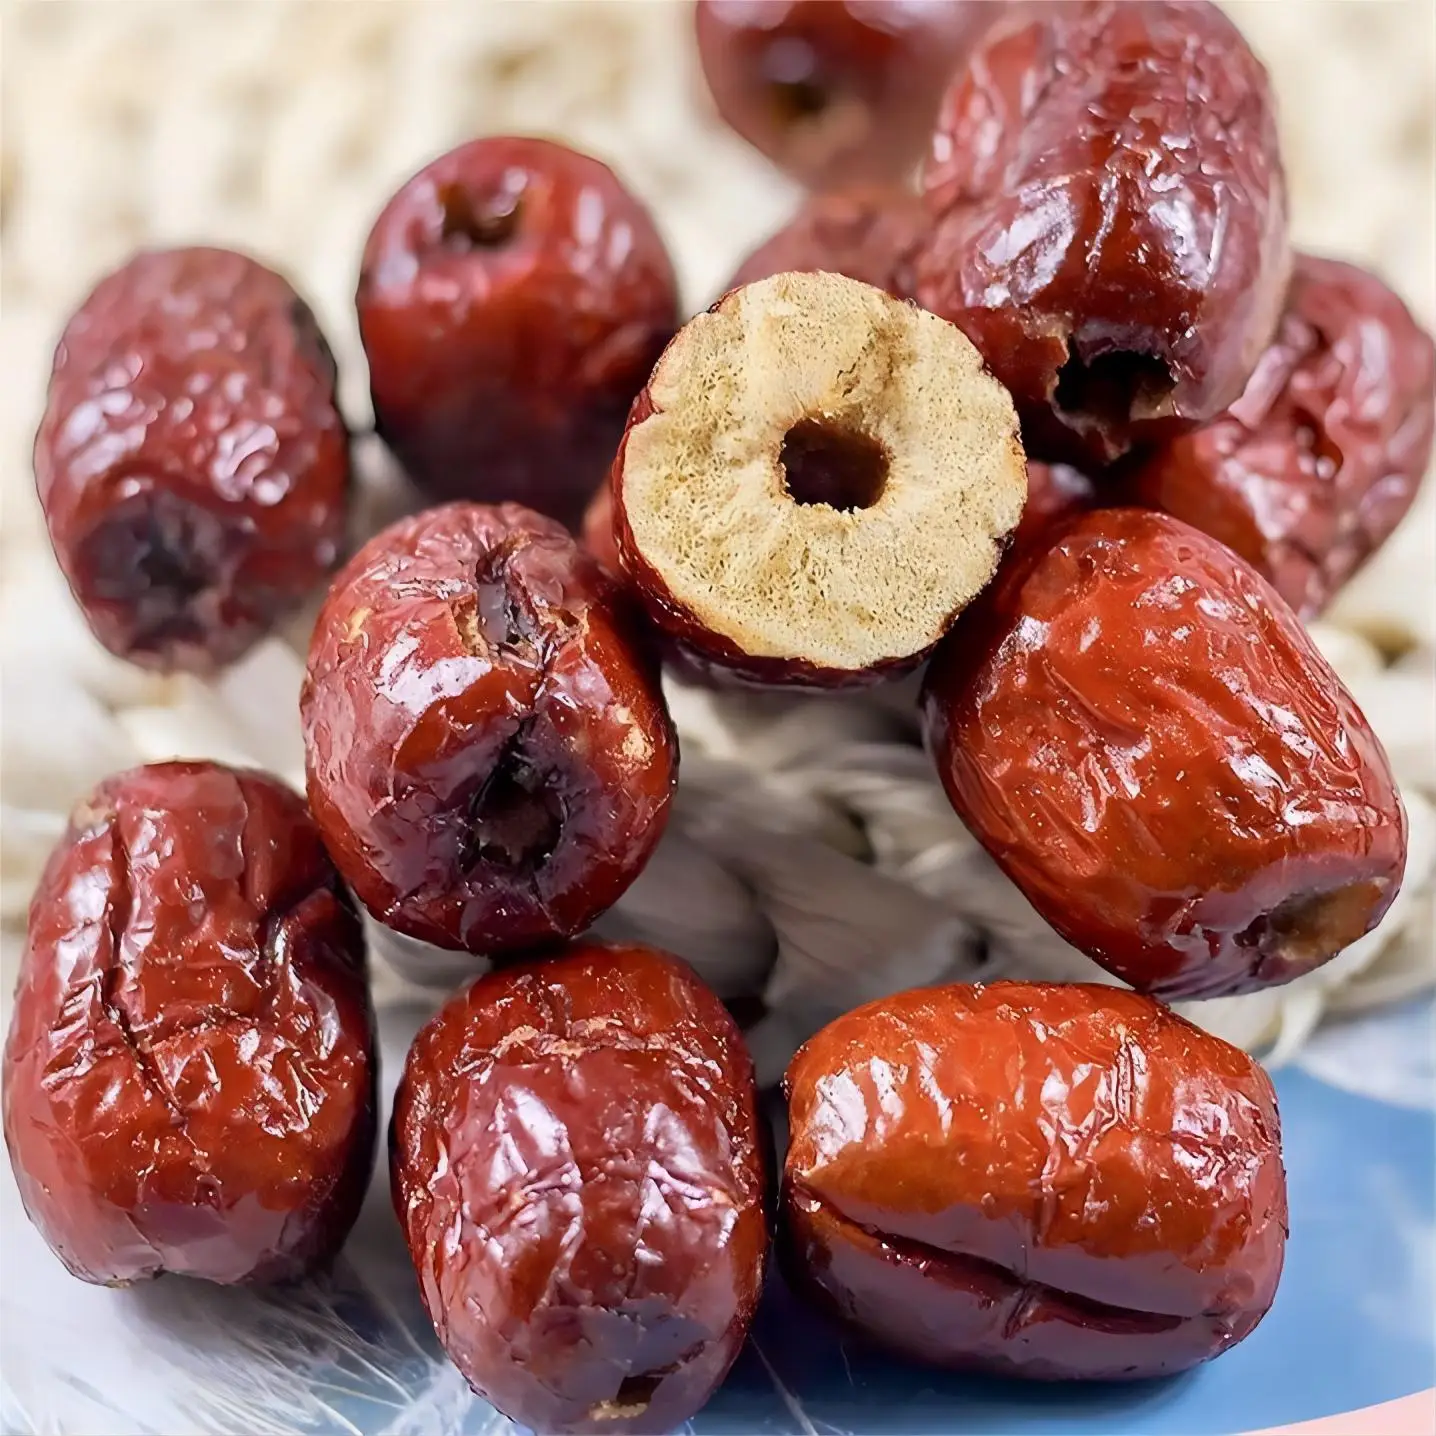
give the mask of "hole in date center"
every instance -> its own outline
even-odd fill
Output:
[[[499,249],[509,243],[517,234],[521,216],[521,193],[515,189],[504,188],[486,193],[477,193],[457,184],[440,186],[439,199],[442,211],[441,238],[448,247],[462,251]]]
[[[844,512],[871,508],[881,498],[887,483],[889,464],[888,453],[881,443],[858,430],[824,419],[804,419],[787,430],[779,456],[786,490],[795,503],[802,505],[825,505]]]
[[[564,816],[561,801],[540,772],[520,759],[502,760],[467,804],[460,864],[465,873],[484,863],[512,871],[531,871],[538,868],[555,850],[561,836]]]
[[[1169,411],[1175,380],[1166,362],[1150,354],[1126,350],[1114,350],[1084,359],[1069,341],[1068,358],[1059,370],[1054,398],[1057,407],[1070,416],[1087,418],[1100,427],[1120,427],[1132,421],[1161,417]]]

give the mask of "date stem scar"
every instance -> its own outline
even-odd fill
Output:
[[[1078,428],[1120,428],[1132,421],[1161,417],[1170,412],[1170,398],[1176,382],[1167,364],[1155,356],[1135,351],[1115,350],[1084,359],[1069,338],[1067,359],[1059,371],[1053,399],[1058,410],[1078,421]]]

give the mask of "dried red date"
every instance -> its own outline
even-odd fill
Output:
[[[635,632],[623,590],[559,525],[517,505],[451,504],[402,521],[371,540],[338,577],[315,628],[301,701],[311,806],[335,860],[361,900],[382,923],[432,944],[492,954],[578,933],[612,904],[641,869],[663,829],[676,772],[676,742],[651,659]]]
[[[57,559],[93,632],[110,651],[145,667],[206,673],[239,657],[317,586],[341,555],[350,485],[347,431],[335,403],[335,364],[311,313],[283,278],[243,255],[216,248],[142,252],[100,282],[72,317],[59,343],[33,454],[37,487]]]
[[[4,1058],[4,1132],[26,1212],[67,1268],[86,1281],[119,1285],[169,1272],[231,1283],[291,1278],[324,1263],[338,1250],[358,1213],[373,1161],[377,1062],[360,924],[300,797],[266,774],[196,762],[170,762],[107,778],[76,811],[35,892]]]
[[[990,28],[946,94],[923,182],[935,224],[916,257],[916,298],[964,329],[1017,402],[1027,446],[1036,456],[1099,465],[1212,417],[1237,398],[1277,323],[1289,271],[1284,180],[1268,76],[1232,25],[1214,5],[1173,0],[1088,0],[1027,9],[1022,20]]]
[[[611,488],[606,481],[600,487],[585,512],[581,530],[582,542],[588,550],[611,574],[621,574],[621,565],[613,532],[613,505]]]
[[[428,1310],[442,1343],[466,1379],[502,1412],[538,1432],[668,1432],[692,1416],[718,1385],[740,1349],[760,1291],[766,1250],[765,1175],[752,1066],[735,1024],[717,999],[682,962],[651,949],[584,944],[553,959],[492,973],[455,998],[418,1034],[396,1097],[391,1145],[392,1191]]]
[[[999,8],[982,0],[927,0],[917,4],[870,0],[700,0],[695,7],[696,34],[702,70],[720,115],[743,138],[800,181],[817,188],[838,183],[896,180],[910,170],[922,153],[945,84],[952,69]]]
[[[1301,615],[1314,616],[1388,536],[1410,506],[1430,460],[1436,407],[1436,350],[1400,299],[1375,276],[1345,263],[1298,254],[1281,327],[1238,400],[1218,419],[1168,445],[1143,464],[1132,485],[1135,501],[1165,510],[1219,538],[1253,564]]]
[[[635,405],[612,472],[614,530],[624,568],[655,622],[669,634],[688,663],[761,683],[799,683],[828,687],[863,684],[916,666],[991,575],[1025,497],[1025,467],[1011,400],[956,328],[879,290],[834,274],[781,274],[731,292],[680,330]]]
[[[1067,465],[1033,462],[1027,465],[1027,498],[1021,520],[1013,536],[1012,549],[1014,553],[1025,552],[1054,530],[1059,522],[1092,508],[1096,502],[1096,488],[1086,475]]]
[[[949,798],[968,826],[1056,931],[1133,987],[1168,998],[1218,996],[1282,983],[1319,966],[1375,926],[1399,890],[1405,860],[1406,820],[1384,751],[1355,703],[1282,600],[1248,565],[1219,542],[1165,515],[1132,508],[1090,513],[1060,530],[1055,544],[1009,566],[931,666],[924,695],[928,740]]]
[[[427,165],[392,197],[367,239],[357,294],[359,325],[368,360],[377,427],[418,485],[437,498],[516,500],[575,527],[613,456],[628,406],[678,323],[676,280],[664,245],[648,212],[603,163],[541,139],[486,138],[461,146]]]
[[[824,1306],[903,1355],[961,1368],[982,1368],[1044,1379],[1138,1378],[1176,1372],[1221,1354],[1250,1334],[1271,1305],[1281,1272],[1286,1234],[1286,1195],[1275,1094],[1252,1058],[1139,994],[1093,985],[999,983],[908,991],[867,1005],[837,1020],[800,1049],[787,1074],[791,1129],[783,1201],[789,1260],[798,1284]]]
[[[899,298],[910,297],[913,287],[910,261],[928,221],[925,207],[919,197],[900,189],[870,187],[845,189],[808,197],[792,220],[745,259],[725,287],[730,289],[784,272],[834,272],[882,289]]]

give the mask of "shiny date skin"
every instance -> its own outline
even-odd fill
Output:
[[[611,905],[641,869],[663,829],[676,776],[677,745],[651,660],[619,586],[557,523],[518,506],[455,503],[404,520],[372,539],[339,575],[316,625],[301,700],[310,802],[336,863],[363,903],[382,923],[437,946],[493,955],[578,933]]]
[[[1092,512],[1061,528],[1051,547],[1017,557],[933,661],[923,693],[927,738],[948,797],[973,833],[1060,934],[1131,986],[1167,999],[1227,995],[1280,984],[1318,967],[1375,926],[1399,890],[1405,859],[1407,822],[1385,753],[1360,710],[1279,596],[1246,563],[1217,541],[1166,515],[1131,508]]]
[[[146,668],[208,673],[235,660],[300,603],[336,564],[343,548],[350,483],[347,431],[335,403],[335,363],[310,311],[282,277],[242,254],[209,247],[141,252],[98,283],[69,321],[57,348],[33,455],[37,488],[57,560],[92,631],[108,650]]]
[[[1142,464],[1131,487],[1134,501],[1164,510],[1219,538],[1253,564],[1301,616],[1315,616],[1390,534],[1411,505],[1431,458],[1436,400],[1436,348],[1399,298],[1376,276],[1346,263],[1298,253],[1281,326],[1240,397],[1223,415],[1161,449]]]
[[[613,499],[611,485],[605,480],[586,509],[580,532],[581,542],[609,573],[621,577],[622,569],[613,527]]]
[[[791,176],[811,187],[891,181],[904,177],[921,157],[945,83],[953,68],[1001,7],[981,0],[721,0],[698,0],[695,9],[697,48],[703,73],[720,116],[741,136]]]
[[[390,1142],[393,1197],[428,1308],[443,1346],[470,1384],[508,1417],[541,1432],[668,1432],[692,1417],[719,1384],[742,1344],[759,1296],[766,1253],[765,1168],[751,1063],[736,1026],[716,996],[681,961],[651,949],[581,944],[552,959],[493,972],[456,997],[418,1034],[397,1092]]]
[[[1252,1058],[1141,995],[1101,985],[1005,983],[905,991],[850,1012],[809,1040],[786,1074],[791,1133],[783,1191],[785,1260],[800,1290],[877,1341],[910,1358],[1042,1379],[1129,1379],[1174,1373],[1221,1354],[1250,1334],[1272,1304],[1282,1267],[1288,1217],[1277,1105],[1270,1082]]]
[[[432,162],[401,187],[380,215],[366,243],[356,299],[378,430],[420,487],[433,498],[521,502],[575,527],[614,454],[628,406],[678,323],[676,280],[668,254],[648,212],[603,163],[546,140],[494,136],[463,145]]]
[[[377,1059],[360,923],[301,798],[269,775],[204,762],[167,762],[110,777],[77,807],[34,895],[4,1058],[4,1132],[25,1210],[61,1261],[84,1281],[120,1285],[170,1272],[227,1284],[291,1279],[324,1264],[337,1252],[358,1214],[374,1157]]]
[[[1010,553],[1017,554],[1029,551],[1033,545],[1045,542],[1061,522],[1091,509],[1097,505],[1097,489],[1091,479],[1072,466],[1031,461],[1027,467],[1027,497],[1020,522],[1013,535]]]
[[[1099,469],[1136,445],[1163,441],[1221,412],[1240,392],[1277,325],[1289,272],[1285,183],[1268,76],[1229,20],[1205,0],[1085,0],[1075,4],[1035,6],[987,31],[945,96],[922,182],[934,225],[916,257],[916,299],[963,328],[1016,401],[1031,454]]]
[[[810,196],[786,225],[746,257],[726,285],[727,290],[784,272],[833,272],[878,287],[898,298],[909,298],[913,292],[912,257],[928,222],[923,201],[908,191],[890,187],[872,186],[848,188]]]

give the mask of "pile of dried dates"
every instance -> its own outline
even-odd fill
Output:
[[[682,324],[673,267],[649,214],[603,164],[544,139],[480,138],[426,165],[384,207],[364,247],[357,302],[378,431],[431,506],[344,554],[353,484],[331,350],[287,280],[247,256],[209,247],[140,253],[91,291],[60,338],[33,461],[55,554],[97,639],[137,665],[207,674],[234,660],[334,575],[314,631],[301,703],[309,801],[262,773],[177,761],[112,776],[80,804],[36,891],[5,1057],[4,1134],[28,1215],[74,1275],[112,1285],[174,1272],[228,1284],[295,1278],[332,1258],[354,1222],[375,1156],[378,1065],[358,900],[383,925],[496,963],[421,1031],[399,1083],[388,1149],[394,1203],[436,1331],[466,1379],[503,1412],[539,1432],[664,1432],[695,1413],[743,1345],[775,1238],[788,1278],[818,1306],[906,1356],[1039,1378],[1152,1377],[1207,1360],[1248,1336],[1273,1301],[1284,1254],[1286,1199],[1274,1090],[1256,1062],[1162,1005],[1281,984],[1324,963],[1378,924],[1402,882],[1406,819],[1380,742],[1303,629],[1408,509],[1433,447],[1433,342],[1374,275],[1288,249],[1285,183],[1268,76],[1225,16],[1203,0],[902,6],[708,0],[695,9],[701,65],[722,116],[814,191],[790,225],[747,259],[713,307]],[[791,1136],[779,1181],[739,1025],[688,967],[662,952],[582,940],[653,853],[679,776],[660,664],[694,681],[831,688],[879,683],[929,661],[921,703],[930,752],[954,809],[1050,924],[1131,988],[1011,983],[906,991],[846,1014],[801,1049],[786,1076]]]

